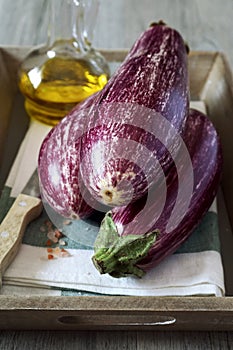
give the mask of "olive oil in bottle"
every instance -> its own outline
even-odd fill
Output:
[[[87,34],[88,32],[85,22],[89,21],[87,17],[94,18],[89,11],[96,11],[96,0],[82,0],[78,2],[75,0],[62,0],[60,3],[55,0],[50,0],[50,32],[48,45],[34,50],[26,57],[21,66],[19,72],[19,88],[25,98],[25,108],[30,117],[47,124],[54,126],[77,104],[104,87],[108,80],[109,76],[109,67],[102,55],[91,47]],[[89,8],[85,2],[88,2]]]

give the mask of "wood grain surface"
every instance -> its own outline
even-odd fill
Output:
[[[30,331],[18,332],[7,331],[7,332],[0,332],[0,349],[20,350],[24,349],[43,350],[41,349],[94,350],[162,350],[166,349],[187,350],[191,349],[200,350],[207,350],[212,349],[217,350],[228,349],[232,349],[233,339],[232,333],[222,332],[217,333],[209,332],[145,332],[86,332],[67,332],[63,331],[55,332],[51,331],[31,332]]]
[[[94,46],[98,48],[126,48],[130,47],[139,34],[152,22],[162,19],[171,26],[177,28],[183,35],[192,50],[224,51],[233,69],[233,32],[232,28],[233,0],[143,0],[101,0],[100,12],[97,20],[94,41]],[[132,332],[83,332],[25,331],[21,332],[13,331],[0,332],[0,349],[6,350],[11,349],[83,349],[87,350],[122,349],[137,350],[162,349],[233,349],[233,332]],[[48,0],[20,0],[14,1],[0,0],[0,46],[7,45],[36,45],[46,41],[47,10]]]
[[[157,0],[100,0],[100,7],[95,27],[94,46],[104,48],[129,48],[141,32],[147,28],[150,23],[163,19],[166,23],[180,31],[192,50],[201,50],[224,51],[227,55],[231,64],[233,65],[233,33],[232,26],[233,4],[233,0],[165,0],[161,1]],[[14,1],[0,0],[0,45],[36,45],[45,42],[47,37],[47,20],[48,0],[20,0]]]

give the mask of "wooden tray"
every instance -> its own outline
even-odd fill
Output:
[[[231,72],[223,54],[218,52],[191,52],[189,56],[189,63],[191,94],[192,100],[203,100],[206,104],[209,115],[220,134],[222,140],[224,157],[224,171],[221,189],[218,197],[221,243],[226,286],[226,297],[140,297],[106,296],[55,297],[51,296],[27,297],[0,296],[0,329],[43,329],[70,330],[79,329],[150,330],[233,330],[233,275],[231,271],[233,256],[233,237],[232,233],[233,221],[233,161],[232,157],[233,143],[233,82]],[[28,120],[23,105],[23,99],[18,91],[16,82],[17,70],[19,63],[28,51],[28,48],[0,48],[0,189],[3,185],[18,148],[27,128]],[[126,55],[126,51],[101,51],[110,62],[121,62]]]

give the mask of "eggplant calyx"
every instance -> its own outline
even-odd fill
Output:
[[[136,266],[139,261],[147,255],[149,250],[155,242],[158,234],[158,230],[141,235],[135,235],[119,236],[117,229],[111,216],[111,211],[105,215],[104,221],[102,221],[99,233],[95,243],[94,249],[95,253],[92,259],[93,262],[98,271],[102,274],[108,273],[110,275],[117,278],[132,275],[139,277],[142,277],[145,273],[143,270]]]

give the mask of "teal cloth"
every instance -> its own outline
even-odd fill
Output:
[[[217,213],[210,211],[208,211],[197,228],[193,232],[190,236],[180,247],[174,254],[199,252],[204,251],[212,250],[220,252],[220,245]],[[47,231],[44,223],[49,219],[47,214],[44,209],[39,218],[29,224],[25,232],[23,239],[23,243],[33,246],[42,247],[47,247],[46,243],[48,242]],[[11,188],[6,186],[5,185],[0,198],[0,222],[1,222],[10,208],[14,201],[14,198],[10,197]],[[66,244],[65,248],[68,249],[91,249],[66,237],[63,237]],[[90,292],[77,291],[62,289],[61,294],[66,296],[73,295],[98,295]]]

